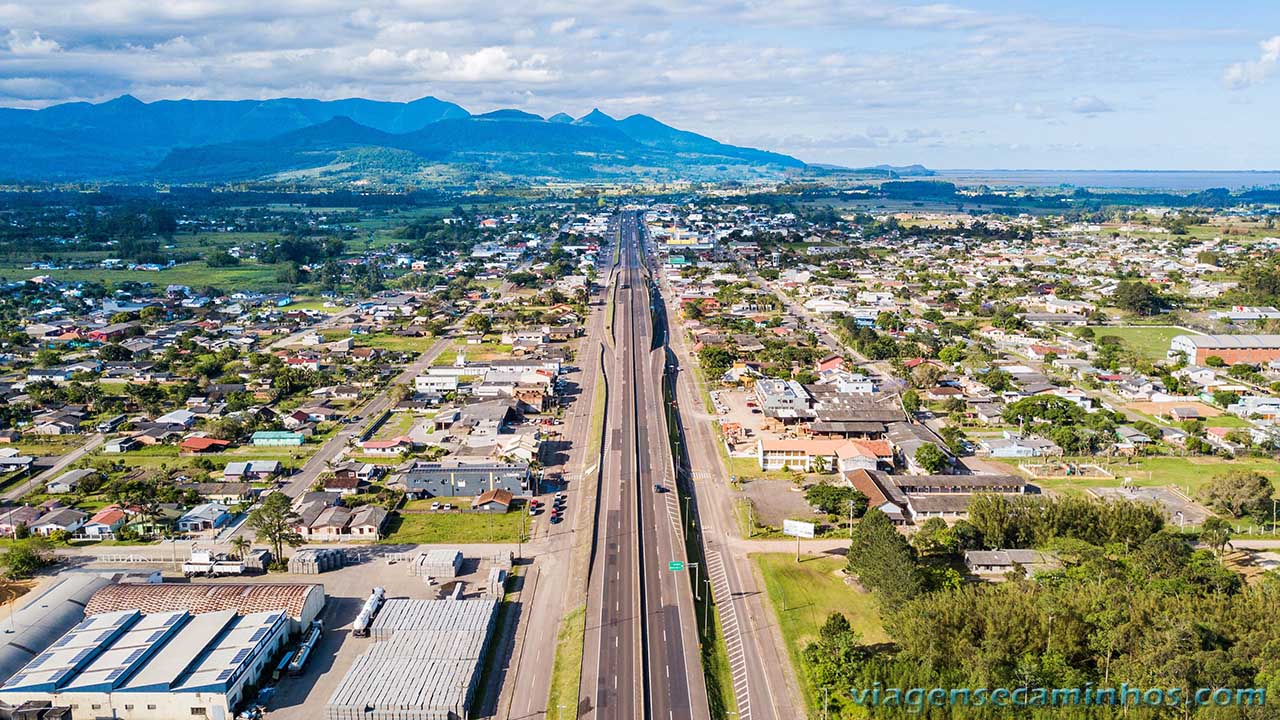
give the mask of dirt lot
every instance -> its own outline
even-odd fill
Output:
[[[736,424],[742,428],[742,432],[732,450],[733,455],[737,455],[754,451],[756,440],[760,438],[773,439],[779,437],[776,433],[762,431],[765,417],[762,413],[753,413],[747,403],[754,402],[754,393],[738,389],[732,390],[718,390],[712,393],[714,402],[725,411],[717,414],[717,420],[722,426]]]
[[[748,482],[743,485],[743,492],[755,507],[755,517],[758,524],[776,527],[781,527],[785,519],[807,519],[816,518],[810,505],[805,499],[803,491],[794,490],[795,486],[791,481],[759,479]]]
[[[1188,402],[1137,402],[1126,405],[1127,408],[1149,415],[1166,418],[1168,413],[1175,408],[1193,408],[1199,413],[1200,417],[1216,417],[1224,413],[1223,411],[1202,402],[1192,401]]]
[[[1201,505],[1188,501],[1180,494],[1167,487],[1132,487],[1128,488],[1106,487],[1090,488],[1090,492],[1102,498],[1115,499],[1144,500],[1154,502],[1163,508],[1168,519],[1175,524],[1180,524],[1185,521],[1186,526],[1197,526],[1203,523],[1212,513]],[[1178,513],[1182,513],[1182,518],[1178,518]]]

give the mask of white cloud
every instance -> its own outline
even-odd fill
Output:
[[[13,29],[8,31],[3,40],[3,47],[10,53],[17,55],[45,55],[59,51],[61,47],[56,41],[44,38],[39,32]]]
[[[1280,62],[1280,34],[1259,43],[1261,52],[1259,57],[1255,60],[1234,63],[1225,70],[1223,77],[1223,82],[1229,89],[1238,90],[1262,83],[1270,76]]]
[[[576,18],[570,17],[553,22],[550,26],[550,32],[554,34],[562,34],[568,31],[574,27],[576,23]]]

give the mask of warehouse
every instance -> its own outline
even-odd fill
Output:
[[[486,650],[495,626],[497,601],[492,599],[458,600],[430,600],[392,599],[386,602],[370,626],[370,634],[375,643],[353,663],[326,705],[326,720],[450,720],[467,717],[478,683]]]
[[[25,605],[11,614],[4,637],[5,644],[0,646],[0,679],[7,679],[29,662],[43,649],[50,645],[83,619],[82,609],[98,589],[113,583],[113,577],[84,573],[65,572],[49,589],[33,597],[23,598]]]
[[[1280,335],[1179,335],[1172,338],[1169,355],[1173,356],[1180,354],[1185,355],[1190,363],[1196,365],[1205,365],[1209,357],[1219,357],[1228,365],[1240,363],[1265,364],[1275,360],[1280,360]]]
[[[154,613],[126,610],[89,616],[19,670],[0,687],[0,703],[12,708],[28,701],[46,701],[71,709],[73,719],[111,717],[127,720],[162,720],[193,716],[227,720],[244,701],[246,688],[255,685],[290,635],[290,618],[279,610],[240,615],[231,610],[194,614],[183,609]]]
[[[136,608],[147,614],[185,609],[197,614],[229,610],[244,614],[281,609],[293,621],[295,630],[304,627],[318,616],[325,603],[324,589],[322,585],[303,583],[223,583],[209,584],[187,583],[161,583],[155,584],[123,583],[102,588],[93,595],[85,607],[85,615],[94,615]]]

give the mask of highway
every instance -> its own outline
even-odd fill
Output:
[[[617,274],[613,352],[607,361],[611,383],[604,469],[588,589],[588,616],[579,717],[595,720],[630,720],[634,718],[689,719],[710,717],[701,665],[692,592],[687,574],[668,571],[668,562],[685,560],[674,474],[666,437],[666,423],[660,381],[665,356],[661,347],[655,351],[649,289],[645,273],[639,216],[624,212],[619,221],[621,264]]]

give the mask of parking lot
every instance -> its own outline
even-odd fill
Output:
[[[1163,509],[1168,520],[1177,525],[1197,526],[1202,524],[1211,514],[1206,508],[1188,500],[1180,494],[1167,487],[1100,487],[1089,489],[1093,494],[1106,499],[1144,500],[1156,503]]]

